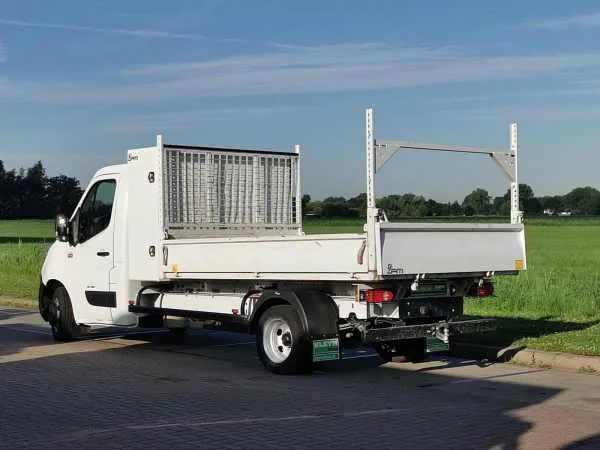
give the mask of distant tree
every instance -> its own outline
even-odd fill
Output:
[[[463,201],[462,205],[467,215],[478,215],[489,214],[491,207],[490,200],[491,198],[487,190],[478,188],[466,196]]]
[[[49,207],[49,212],[51,215],[62,214],[69,216],[73,213],[76,206],[84,190],[81,188],[77,179],[63,175],[59,175],[48,180],[47,185],[47,195]]]
[[[349,208],[346,201],[344,197],[329,197],[324,199],[321,206],[321,216],[329,218],[343,218],[358,217],[358,212],[353,210]]]
[[[426,201],[424,197],[410,193],[400,195],[389,195],[378,200],[378,207],[384,210],[390,220],[402,217],[423,217],[425,214],[425,205]]]
[[[542,210],[549,210],[555,213],[562,212],[565,208],[565,201],[564,196],[557,195],[555,196],[550,196],[540,197],[539,199]]]
[[[499,196],[494,198],[491,209],[492,209],[493,214],[497,215],[504,216],[508,215],[510,211],[510,206],[509,201],[502,196]]]
[[[566,209],[567,209],[578,215],[593,215],[600,214],[600,192],[596,189],[590,186],[574,188],[573,190],[564,196],[564,202]]]
[[[307,208],[311,200],[311,196],[307,194],[304,194],[302,197],[301,201],[302,213],[304,215],[306,214]]]
[[[2,214],[1,218],[13,219],[22,218],[23,190],[23,179],[20,174],[24,171],[19,171],[19,175],[14,169],[4,173],[3,189],[0,192],[0,202],[2,205]]]
[[[70,214],[81,196],[82,192],[77,179],[62,175],[52,178],[48,178],[43,164],[39,161],[27,170],[23,169],[6,171],[4,164],[0,160],[0,219],[46,219],[51,218],[58,212]]]
[[[453,202],[449,205],[449,214],[447,215],[456,216],[460,216],[464,215],[464,213],[463,209],[460,204],[457,201]]]
[[[367,203],[367,193],[362,193],[358,195],[347,200],[347,205],[351,210],[355,211],[358,217],[366,217]]]
[[[427,199],[425,203],[425,213],[424,211],[425,216],[429,217],[434,216],[439,216],[443,215],[443,213],[444,205],[437,202],[431,199]]]
[[[22,181],[23,189],[21,192],[21,211],[20,216],[27,219],[34,218],[42,218],[47,217],[50,212],[48,204],[46,200],[46,190],[47,178],[45,169],[40,161],[28,169]]]
[[[533,189],[528,184],[519,184],[519,206],[520,210],[529,215],[536,215],[542,213],[542,206],[539,200],[535,197]],[[506,192],[503,199],[504,203],[502,207],[503,214],[508,214],[510,211],[510,187]]]
[[[4,217],[6,215],[7,201],[7,196],[8,186],[6,180],[6,172],[3,161],[0,161],[0,217]]]

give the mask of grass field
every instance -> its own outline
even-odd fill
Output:
[[[516,277],[499,277],[496,281],[496,297],[483,300],[467,300],[465,313],[471,316],[496,316],[500,322],[500,331],[476,337],[481,342],[524,345],[541,349],[600,355],[600,218],[538,218],[526,221],[526,239],[529,270]],[[0,221],[0,296],[35,299],[41,264],[49,243],[38,241],[53,238],[53,221]],[[309,220],[304,225],[306,233],[361,232],[362,221],[342,220]]]
[[[8,240],[15,241],[19,238],[31,239],[54,238],[54,222],[46,220],[0,220],[0,242]]]
[[[36,299],[41,266],[49,244],[54,236],[54,221],[25,220],[27,221],[0,221],[0,296],[30,299]]]

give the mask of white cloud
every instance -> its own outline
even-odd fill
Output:
[[[133,67],[123,71],[121,80],[115,84],[85,83],[44,84],[13,82],[0,89],[0,100],[79,104],[92,103],[115,104],[135,104],[187,99],[286,94],[378,90],[515,78],[538,77],[581,69],[600,67],[600,53],[590,53],[520,56],[485,56],[464,54],[448,48],[433,49],[392,46],[384,44],[343,44],[281,50],[276,52],[187,62],[165,63],[158,66]]]
[[[140,38],[198,40],[227,43],[256,44],[278,48],[295,48],[295,46],[272,42],[258,42],[250,40],[235,38],[213,38],[203,34],[193,33],[181,33],[149,29],[128,29],[97,27],[88,26],[73,24],[68,24],[37,22],[0,18],[0,25],[21,28],[31,28],[57,30],[77,32],[128,36]]]
[[[123,119],[110,119],[101,126],[101,133],[144,133],[180,129],[186,129],[200,123],[204,124],[242,119],[246,120],[255,117],[260,117],[283,114],[305,108],[281,106],[277,107],[249,107],[181,110],[174,112],[137,115]]]
[[[592,13],[552,19],[548,19],[532,22],[528,24],[528,27],[555,30],[564,30],[569,28],[578,27],[582,28],[587,27],[596,27],[600,26],[600,13]]]
[[[456,110],[447,110],[443,113],[457,120],[474,121],[508,122],[514,120],[521,122],[539,121],[546,122],[569,120],[575,120],[596,118],[600,117],[600,106],[594,105],[583,105],[579,103],[564,104],[555,103],[551,104],[509,108],[508,107],[490,108],[475,108]]]
[[[143,38],[158,38],[181,39],[196,39],[205,40],[209,37],[199,34],[177,33],[143,29],[120,29],[84,26],[78,25],[23,21],[21,20],[4,19],[0,18],[0,25],[22,28],[33,28],[50,29],[83,32],[124,35],[135,36]]]

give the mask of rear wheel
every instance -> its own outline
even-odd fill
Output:
[[[257,351],[264,366],[272,372],[280,374],[293,374],[309,372],[312,368],[310,344],[303,332],[300,322],[294,309],[291,305],[276,305],[266,310],[259,319],[257,334]]]
[[[66,290],[63,286],[59,286],[55,290],[52,295],[48,309],[48,317],[54,339],[61,342],[72,340],[82,334],[82,328],[76,324],[72,309],[72,305],[68,294]]]
[[[387,362],[391,361],[395,357],[403,357],[406,361],[414,363],[423,362],[427,356],[427,343],[426,338],[418,338],[412,339],[394,341],[377,343],[373,346],[378,355]]]

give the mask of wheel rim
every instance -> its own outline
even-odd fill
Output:
[[[286,321],[280,318],[271,318],[266,321],[263,330],[263,348],[268,358],[275,363],[280,363],[286,360],[289,356],[291,352],[293,344],[292,332]]]

